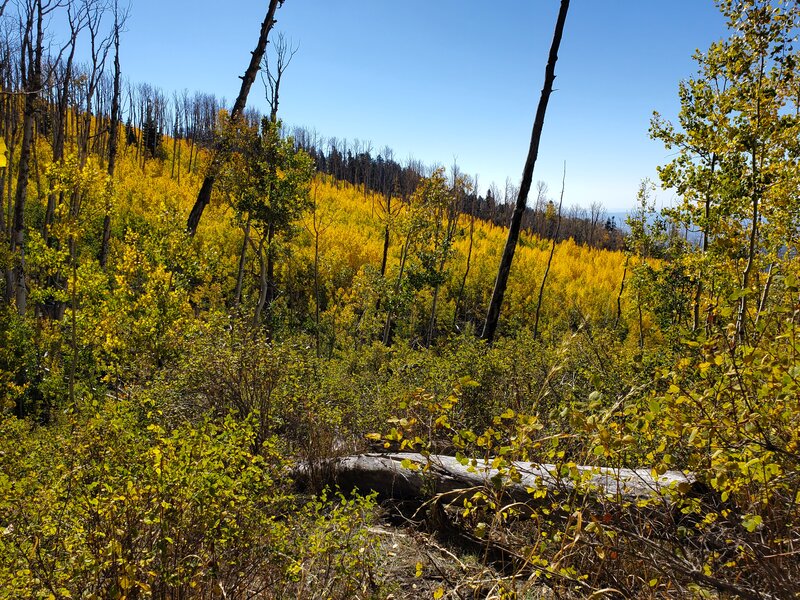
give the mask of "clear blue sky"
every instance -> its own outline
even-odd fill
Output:
[[[426,163],[451,164],[455,156],[463,172],[480,175],[482,189],[494,180],[501,188],[507,176],[516,183],[521,176],[559,2],[555,0],[403,0],[286,0],[275,26],[300,46],[282,84],[281,115],[286,124],[306,126],[324,135],[371,141],[376,150],[389,145],[399,160],[411,156]],[[555,196],[560,186],[562,163],[567,161],[566,205],[600,201],[612,212],[631,207],[639,181],[644,177],[656,178],[655,166],[670,159],[666,149],[648,137],[648,125],[653,109],[673,118],[677,113],[677,83],[694,73],[693,52],[724,36],[724,22],[711,0],[572,0],[557,68],[556,92],[552,95],[534,180],[545,180]],[[168,90],[209,91],[233,101],[266,9],[267,0],[242,0],[225,3],[209,0],[132,0],[132,14],[122,44],[123,74],[133,81],[146,81]],[[252,89],[249,105],[266,106],[260,83]],[[669,192],[660,193],[660,201],[669,202]]]

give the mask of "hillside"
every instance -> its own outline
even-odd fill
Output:
[[[167,98],[153,86],[122,86],[118,52],[124,21],[109,5],[0,1],[4,38],[0,50],[0,135],[7,146],[7,165],[0,168],[0,293],[0,598],[656,598],[797,598],[800,578],[796,533],[800,512],[800,370],[798,366],[800,177],[797,56],[790,50],[800,11],[769,2],[721,3],[731,39],[696,56],[698,74],[680,85],[682,109],[677,125],[655,115],[650,132],[673,153],[659,176],[682,195],[679,204],[660,215],[653,210],[653,183],[642,181],[625,238],[593,209],[587,222],[541,188],[531,209],[498,203],[499,193],[481,195],[458,167],[427,169],[363,152],[348,153],[287,134],[279,119],[276,78],[271,116],[245,109],[240,96],[229,112],[210,94]],[[106,13],[105,59],[79,66],[72,62],[77,33],[58,55],[47,55],[48,11],[62,11],[82,35],[95,35]],[[504,221],[514,213],[521,225],[495,336],[485,334],[509,230]],[[272,0],[243,88],[259,69],[278,0]],[[524,202],[527,167],[522,185],[504,199]]]

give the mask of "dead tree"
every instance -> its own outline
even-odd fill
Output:
[[[91,63],[86,75],[85,92],[85,106],[83,110],[82,126],[79,133],[78,146],[79,163],[83,167],[90,151],[89,143],[91,139],[94,106],[93,101],[94,96],[105,69],[105,65],[114,37],[114,30],[104,37],[102,33],[103,20],[108,6],[96,0],[83,0],[83,10],[85,15]]]
[[[13,158],[18,136],[20,119],[20,111],[24,98],[14,91],[20,90],[19,75],[19,62],[18,49],[13,45],[9,35],[0,45],[0,88],[3,92],[0,96],[0,135],[7,145],[7,164],[5,168],[0,168],[0,234],[3,241],[7,241],[6,235],[11,231],[12,222],[11,218],[13,205],[12,196],[13,174]],[[10,278],[11,270],[6,270],[5,276]]]
[[[249,65],[242,79],[241,88],[230,114],[231,121],[235,122],[241,116],[246,104],[250,89],[258,72],[267,47],[269,33],[276,22],[274,16],[277,9],[286,0],[270,0],[266,16],[262,24],[257,45],[252,54]],[[218,150],[214,156],[206,174],[197,198],[187,221],[187,231],[191,236],[195,234],[204,210],[210,201],[214,184],[218,175],[224,158]]]
[[[470,203],[467,212],[470,216],[469,235],[469,242],[466,260],[466,265],[455,304],[453,319],[453,329],[458,330],[458,318],[459,310],[463,300],[468,276],[470,271],[474,242],[474,230],[476,215],[475,201],[477,197],[479,187],[478,184],[478,176],[476,175],[474,179],[474,183],[473,192],[470,196]]]
[[[52,159],[55,164],[63,159],[69,106],[69,93],[73,77],[73,67],[78,35],[85,26],[87,13],[70,2],[67,6],[67,21],[70,31],[70,36],[68,41],[64,46],[55,63],[66,53],[66,58],[63,64],[62,76],[55,103],[54,112]],[[49,193],[43,228],[43,237],[48,240],[48,231],[54,220],[58,196],[54,191]]]
[[[24,252],[25,222],[24,218],[34,139],[34,127],[39,108],[39,98],[42,88],[42,63],[44,48],[44,27],[46,18],[61,5],[57,0],[27,0],[22,4],[20,19],[21,32],[20,61],[20,76],[24,98],[22,137],[18,162],[17,183],[14,201],[13,221],[10,245],[11,252],[14,257],[14,263],[7,278],[9,285],[6,291],[8,300],[15,299],[18,314],[24,315],[27,308],[27,291],[25,256]]]
[[[266,54],[263,62],[262,79],[265,89],[266,96],[270,106],[270,121],[274,123],[277,121],[277,116],[279,104],[279,93],[283,74],[298,50],[298,46],[292,45],[291,41],[287,41],[284,32],[279,32],[274,43],[275,64],[274,69],[270,63],[269,56]]]
[[[284,72],[289,65],[298,48],[287,41],[285,35],[280,32],[274,45],[275,49],[276,62],[274,70],[270,65],[269,55],[265,55],[262,76],[264,82],[266,95],[270,105],[270,121],[273,125],[277,125],[277,116],[279,105],[279,98],[280,86]],[[277,292],[275,282],[275,257],[274,250],[275,224],[271,221],[268,225],[267,237],[268,241],[266,249],[266,302],[269,307],[275,299]],[[273,191],[271,188],[268,195],[272,196]]]
[[[529,151],[524,170],[515,208],[511,220],[508,237],[501,260],[483,331],[481,337],[489,343],[493,341],[499,320],[500,312],[520,232],[521,223],[532,181],[533,172],[538,152],[547,106],[555,78],[555,67],[570,0],[562,0],[559,12],[545,73],[545,79],[534,123]]]
[[[114,24],[112,33],[114,50],[114,70],[110,125],[108,161],[107,170],[109,177],[109,187],[104,218],[101,247],[99,255],[100,267],[105,268],[107,261],[111,229],[111,209],[110,202],[113,191],[113,179],[115,171],[119,137],[121,88],[121,73],[119,56],[120,34],[128,15],[127,11],[120,14],[119,3],[115,0],[114,7]]]
[[[452,503],[478,488],[500,484],[510,498],[523,504],[537,504],[537,496],[531,491],[543,489],[554,492],[571,492],[577,487],[601,499],[610,498],[633,501],[676,492],[686,493],[696,486],[695,478],[690,474],[679,471],[667,471],[656,476],[651,468],[632,469],[585,466],[577,466],[578,480],[562,476],[558,465],[514,461],[511,465],[516,472],[512,477],[510,470],[502,472],[492,466],[492,460],[474,459],[464,464],[455,457],[440,455],[424,455],[417,453],[397,453],[375,454],[371,453],[334,458],[315,464],[303,464],[293,472],[293,479],[302,488],[312,484],[335,485],[347,492],[357,490],[361,493],[377,492],[380,498],[421,502],[437,495],[446,495]]]
[[[562,211],[566,170],[566,163],[564,169],[564,175],[562,181],[562,186],[556,219],[556,227],[552,239],[551,248],[539,291],[534,321],[533,336],[535,340],[538,336],[540,315],[543,299],[545,286],[552,262],[558,240],[561,227],[562,217]]]

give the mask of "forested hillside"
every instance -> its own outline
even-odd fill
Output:
[[[476,181],[458,169],[396,163],[391,153],[282,126],[279,109],[280,82],[293,50],[271,28],[283,2],[271,1],[240,95],[229,109],[209,93],[173,94],[122,79],[118,48],[125,43],[126,13],[120,3],[89,0],[1,0],[0,5],[0,140],[0,243],[0,598],[797,598],[800,594],[800,367],[797,360],[800,319],[800,69],[794,44],[800,11],[796,2],[745,0],[718,3],[729,24],[729,38],[696,55],[697,73],[679,84],[681,112],[675,124],[656,114],[650,131],[671,153],[659,176],[680,195],[680,204],[656,215],[653,183],[643,180],[625,235],[598,205],[564,207],[564,191],[540,185],[528,196],[524,184],[481,194]],[[422,482],[412,498],[343,475],[345,457],[372,458],[401,453],[396,477]],[[486,325],[512,215],[521,226],[495,335]],[[270,115],[244,107],[258,69],[265,69]],[[454,457],[479,480],[442,487],[443,456]],[[623,469],[638,469],[640,481],[674,481],[635,493],[613,486]],[[531,485],[519,461],[547,465]]]

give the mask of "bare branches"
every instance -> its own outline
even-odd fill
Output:
[[[291,40],[288,40],[283,32],[279,32],[273,45],[275,58],[275,64],[273,68],[270,63],[270,58],[268,54],[264,57],[261,76],[265,89],[265,94],[270,106],[270,120],[276,123],[279,103],[279,95],[281,79],[283,74],[290,64],[292,59],[299,49],[299,44],[295,45]]]

